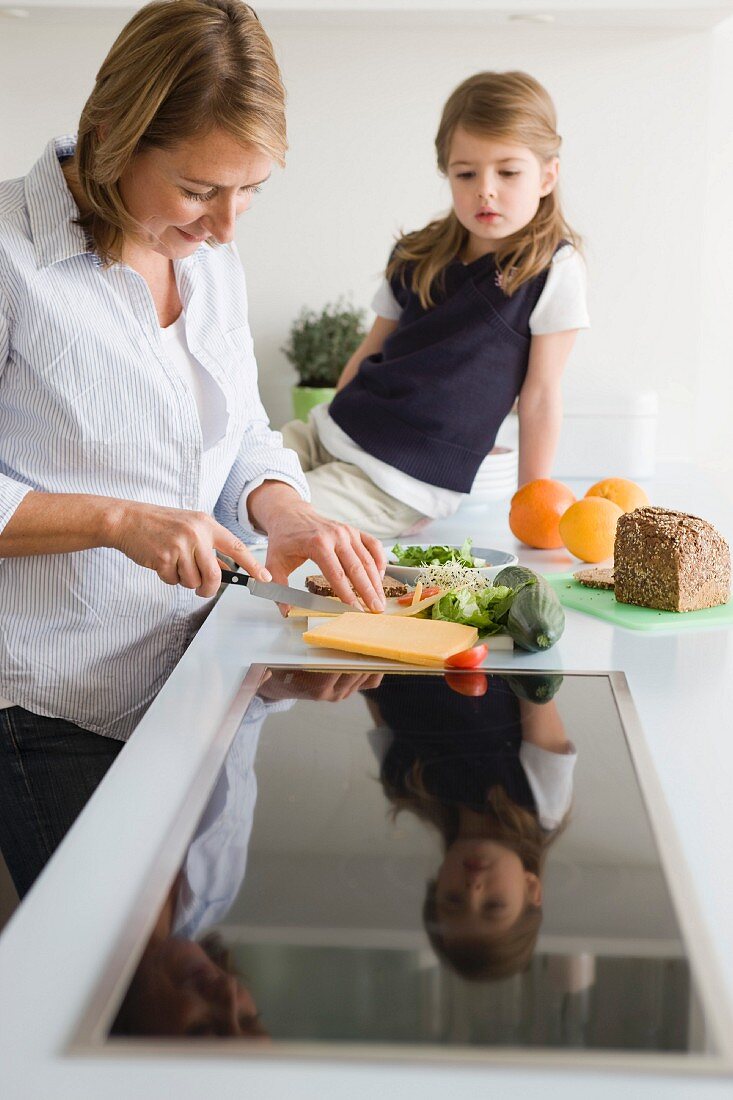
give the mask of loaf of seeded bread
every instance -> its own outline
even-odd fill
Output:
[[[709,522],[691,515],[658,507],[642,507],[619,517],[616,530],[614,554],[614,580],[616,601],[678,612],[695,610],[727,603],[730,596],[730,554],[727,542]]]

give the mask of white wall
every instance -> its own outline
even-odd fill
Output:
[[[733,173],[733,19],[728,19],[712,33],[712,50],[710,68],[710,107],[708,123],[708,186],[702,200],[707,215],[703,257],[703,303],[700,365],[696,387],[696,440],[698,452],[706,457],[710,465],[729,471],[732,466],[730,438],[730,418],[733,407],[733,308],[733,220],[730,196]]]
[[[344,293],[367,306],[396,230],[418,226],[445,206],[447,190],[434,169],[432,143],[442,101],[459,80],[477,69],[522,67],[543,80],[555,97],[564,139],[563,186],[568,217],[587,239],[593,330],[581,337],[567,378],[568,392],[594,385],[657,389],[660,397],[659,456],[725,461],[731,337],[725,293],[732,284],[729,250],[718,243],[727,216],[726,185],[713,175],[725,162],[731,107],[710,97],[732,92],[724,63],[733,53],[733,35],[724,32],[504,24],[470,17],[263,15],[275,43],[289,93],[290,155],[286,172],[276,175],[239,226],[238,239],[247,271],[264,400],[276,426],[289,417],[290,371],[281,351],[289,325],[303,304],[318,307]],[[24,21],[0,20],[0,178],[26,172],[50,135],[72,130],[97,67],[125,16],[120,12],[34,13]]]

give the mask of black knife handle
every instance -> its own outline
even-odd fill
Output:
[[[225,569],[221,569],[221,579],[223,583],[242,586],[246,587],[251,577],[247,574],[243,572],[236,572]]]

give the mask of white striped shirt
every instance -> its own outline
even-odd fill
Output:
[[[53,140],[26,178],[0,183],[0,532],[28,491],[96,494],[210,513],[248,544],[259,540],[247,521],[246,496],[267,478],[288,482],[308,500],[307,487],[294,452],[283,449],[280,433],[271,431],[257,389],[257,371],[248,319],[244,275],[234,246],[201,246],[192,256],[174,263],[190,352],[207,370],[226,399],[228,422],[224,437],[205,451],[195,397],[165,352],[153,299],[144,278],[122,263],[104,269],[73,220],[79,215],[58,160],[73,153],[73,137]],[[114,549],[99,548],[75,553],[0,559],[0,696],[39,714],[63,718],[108,736],[126,739],[176,664],[210,606],[192,591],[167,584]]]
[[[295,698],[268,702],[256,695],[252,700],[236,734],[181,866],[180,886],[176,895],[172,934],[187,939],[197,938],[226,917],[242,887],[245,874],[257,796],[257,784],[254,766],[262,724],[268,715],[290,710],[296,702]]]

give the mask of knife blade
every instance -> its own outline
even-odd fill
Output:
[[[356,612],[361,611],[361,607],[346,604],[331,597],[318,596],[312,593],[272,582],[262,582],[243,572],[236,572],[222,569],[222,582],[248,588],[252,595],[280,603],[315,611],[330,613]]]

